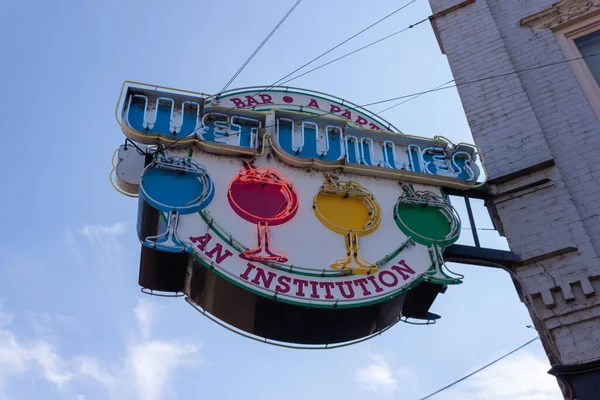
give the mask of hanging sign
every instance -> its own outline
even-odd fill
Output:
[[[207,302],[209,275],[266,300],[257,304],[280,304],[330,310],[355,309],[400,298],[424,282],[435,285],[460,284],[462,276],[449,272],[442,258],[443,249],[456,241],[460,232],[460,219],[444,194],[443,187],[470,188],[483,184],[478,178],[483,168],[477,147],[464,144],[454,145],[442,138],[429,139],[402,134],[384,120],[352,103],[316,92],[276,88],[238,90],[213,96],[126,83],[119,101],[117,119],[127,137],[135,143],[151,145],[144,151],[130,143],[121,147],[115,169],[119,190],[141,198],[137,232],[144,247],[142,265],[172,265],[161,272],[141,273],[140,283],[150,275],[160,288],[173,287],[199,302]],[[178,266],[178,254],[189,255],[194,260]],[[161,254],[173,254],[167,263]]]

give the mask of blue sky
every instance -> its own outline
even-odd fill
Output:
[[[121,82],[127,79],[210,93],[218,92],[294,1],[259,0],[254,2],[148,1],[54,1],[0,0],[0,17],[2,90],[0,127],[3,135],[3,194],[0,199],[5,215],[0,237],[0,399],[182,399],[186,398],[311,399],[346,398],[417,399],[458,378],[536,336],[506,272],[474,266],[452,265],[466,276],[465,283],[440,296],[431,310],[443,316],[437,325],[424,327],[401,324],[369,342],[332,351],[293,351],[269,346],[238,337],[205,319],[182,300],[142,296],[137,285],[139,246],[135,233],[136,201],[113,192],[108,180],[111,154],[124,139],[113,117]],[[295,81],[293,85],[333,94],[361,104],[429,89],[452,79],[446,58],[441,53],[428,22]],[[319,2],[304,0],[231,87],[269,84],[405,3],[389,0]],[[491,369],[436,397],[440,399],[560,399],[539,341]],[[455,89],[423,96],[381,114],[405,132],[424,136],[443,135],[455,141],[473,141]],[[420,0],[331,54],[324,62],[414,23],[432,14],[426,0]],[[494,232],[481,231],[484,246],[506,248],[505,241]],[[481,204],[475,204],[479,228],[492,227]],[[470,244],[469,231],[464,231],[461,243]]]

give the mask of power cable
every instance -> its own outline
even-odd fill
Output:
[[[554,340],[548,329],[545,326],[539,313],[534,305],[534,301],[532,296],[526,288],[527,286],[525,283],[512,267],[507,266],[491,261],[486,261],[478,260],[477,264],[481,266],[486,266],[501,269],[508,273],[516,284],[519,295],[529,311],[531,312],[534,323],[537,322],[536,327],[538,334],[542,335],[549,345],[545,347],[546,351],[550,353],[552,357],[556,362],[561,364],[564,363],[562,357],[555,347]],[[453,262],[459,262],[465,264],[473,264],[473,260],[468,258],[453,257]]]
[[[309,65],[343,45],[353,39],[375,26],[399,12],[418,0],[412,0],[375,22],[331,48],[301,66],[278,80],[268,87],[266,89],[274,86],[305,67]]]
[[[366,104],[360,107],[370,106],[415,96],[426,94],[451,88],[471,84],[478,83],[489,80],[508,76],[525,72],[527,72],[561,64],[593,57],[600,55],[600,53],[596,53],[587,56],[583,56],[549,63],[505,73],[481,78],[475,80],[457,83],[456,84],[444,87],[437,87],[424,91],[396,97],[371,103]],[[456,82],[456,79],[448,82]]]
[[[479,83],[483,81],[499,78],[530,71],[565,63],[589,58],[599,56],[600,53],[596,53],[585,56],[578,57],[536,66],[492,76],[481,78],[475,80],[458,83],[452,85],[448,85],[456,80],[449,81],[443,84],[427,90],[399,96],[358,106],[362,108],[402,99],[410,98],[404,102],[409,101],[420,96],[431,93],[469,84]],[[334,114],[330,112],[310,117],[311,118],[315,118],[319,116],[324,116]],[[347,108],[339,111],[345,111],[352,108]],[[389,108],[392,108],[402,103],[399,103]],[[239,107],[240,109],[244,109],[247,107]],[[233,107],[229,110],[234,109],[238,107]],[[273,126],[267,126],[264,128],[271,127]],[[301,121],[305,119],[300,119]]]
[[[417,26],[424,22],[429,20],[429,16],[407,27],[366,45],[346,54],[303,73],[289,79],[280,83],[283,85],[299,78],[322,68],[340,60],[358,52],[374,45],[397,35],[408,30]]]
[[[497,75],[490,76],[460,83],[448,86],[439,85],[431,89],[419,92],[412,93],[361,105],[358,107],[362,108],[402,99],[413,98],[423,95],[460,86],[477,83],[489,80],[540,69],[565,63],[600,56],[600,52],[588,55],[564,60],[536,66]],[[336,112],[328,112],[321,114],[308,116],[303,118],[299,118],[296,122],[299,122],[325,116],[334,114]],[[156,150],[154,153],[164,151],[176,144],[186,137],[182,137],[167,145],[165,148]],[[229,135],[229,137],[238,135],[249,132],[249,130],[245,130]],[[349,107],[338,111],[342,112],[353,109],[353,107]],[[190,135],[198,131],[202,127],[197,127]],[[277,125],[275,124],[263,127],[266,128],[274,127]],[[454,80],[446,83],[445,85],[452,82],[457,82]],[[239,107],[232,107],[231,110]],[[244,106],[238,109],[245,109]],[[203,139],[199,139],[200,141],[204,141]]]
[[[421,93],[414,96],[405,100],[399,102],[391,106],[381,110],[376,113],[380,114],[396,107],[405,103],[413,100],[423,95],[425,93]],[[451,80],[435,87],[434,89],[438,89],[455,81]]]
[[[375,22],[353,35],[331,48],[309,61],[293,71],[284,76],[270,85],[262,89],[262,90],[251,96],[253,99],[265,90],[267,90],[275,86],[284,80],[300,70],[316,61],[326,55],[358,36],[375,26],[399,12],[407,7],[418,0],[411,0],[411,1],[397,9]],[[215,97],[218,99],[219,95],[224,91],[220,91]],[[235,108],[237,107],[232,107],[229,111]]]
[[[440,389],[426,396],[419,399],[420,400],[424,400],[428,399],[441,392],[461,382],[496,363],[530,344],[535,341],[539,339],[539,337],[535,337],[529,341],[513,350],[498,358],[482,367],[471,373],[463,377]]]
[[[225,91],[243,70],[250,62],[254,57],[261,49],[278,29],[288,17],[300,3],[303,0],[297,0],[295,4],[291,7],[285,15],[272,30],[262,42],[247,59],[222,89],[219,93],[221,93]]]

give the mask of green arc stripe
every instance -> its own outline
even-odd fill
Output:
[[[326,270],[322,270],[321,272],[306,272],[309,271],[315,271],[314,269],[284,264],[276,265],[259,262],[259,264],[285,272],[287,272],[299,275],[317,277],[344,277],[352,274],[342,274],[332,271],[324,275]],[[244,246],[237,240],[225,233],[224,229],[215,222],[208,211],[203,210],[198,213],[204,221],[214,233],[224,241],[230,243],[235,250],[241,253],[248,248]],[[391,253],[375,263],[377,266],[382,266],[396,257],[407,247],[413,242],[410,238]]]
[[[231,275],[225,273],[213,267],[199,256],[198,254],[192,251],[191,254],[201,265],[222,278],[244,290],[249,291],[254,294],[273,300],[304,307],[319,308],[339,308],[356,308],[380,303],[394,298],[415,287],[424,280],[423,274],[410,284],[397,290],[397,291],[385,296],[378,298],[374,300],[357,303],[347,304],[337,301],[329,304],[302,302],[297,302],[289,299],[268,294],[241,283],[231,277]]]

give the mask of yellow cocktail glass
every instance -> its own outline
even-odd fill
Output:
[[[371,192],[355,181],[338,181],[326,173],[325,181],[313,199],[313,210],[316,216],[322,224],[332,231],[345,236],[346,248],[347,253],[346,257],[338,259],[331,265],[331,269],[348,271],[357,274],[369,274],[377,271],[377,265],[364,259],[359,253],[359,237],[369,235],[378,228],[381,218],[380,206],[373,196]]]

